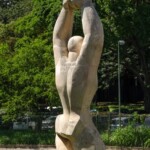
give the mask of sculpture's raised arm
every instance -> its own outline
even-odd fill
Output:
[[[104,37],[103,28],[102,24],[98,15],[93,5],[92,0],[83,0],[81,4],[82,18],[82,24],[83,28],[84,38],[80,53],[79,60],[80,61],[82,61],[84,57],[88,63],[92,63],[93,59],[95,64],[98,65],[100,58],[100,57],[102,50]],[[96,59],[95,55],[98,56],[98,60],[96,63],[95,60]]]
[[[68,54],[67,46],[68,40],[71,36],[72,35],[73,19],[73,8],[70,6],[69,1],[70,0],[64,0],[62,9],[59,15],[54,28],[53,37],[53,48],[54,52],[55,64],[56,65],[59,59],[60,58],[64,56],[67,56]]]

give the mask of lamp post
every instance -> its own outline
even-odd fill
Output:
[[[119,127],[121,127],[121,92],[120,79],[120,48],[119,50],[120,46],[121,46],[125,44],[125,41],[123,40],[119,40],[118,43],[118,101],[119,113],[118,111],[119,115]]]

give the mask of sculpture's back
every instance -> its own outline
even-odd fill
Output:
[[[104,150],[105,148],[103,143],[97,130],[92,121],[91,115],[89,110],[92,99],[97,89],[97,83],[98,85],[97,76],[97,71],[102,51],[104,34],[103,36],[103,28],[99,18],[93,5],[91,0],[64,0],[64,4],[59,16],[56,22],[53,35],[53,45],[56,69],[56,85],[61,101],[63,109],[63,114],[58,116],[56,120],[56,146],[57,150]],[[74,9],[78,7],[82,12],[82,21],[84,37],[83,38],[79,37],[72,38],[72,39],[68,47],[68,42],[71,37],[73,22],[73,17]],[[80,42],[76,42],[76,40],[80,40]]]

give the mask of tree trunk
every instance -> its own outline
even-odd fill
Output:
[[[146,112],[146,113],[150,113],[150,88],[148,88],[144,90],[144,108]]]
[[[36,127],[36,131],[41,131],[42,127],[42,117],[40,117],[42,116],[38,117]]]
[[[150,89],[149,85],[150,85],[148,74],[145,75],[148,75],[143,77],[145,77],[144,81],[141,76],[135,67],[129,66],[131,65],[126,64],[126,68],[129,70],[137,77],[142,89],[144,93],[144,109],[146,113],[150,113]]]
[[[140,44],[139,39],[136,39],[138,38],[134,35],[133,37],[134,45],[137,51],[138,57],[139,55],[140,66],[139,70],[143,69],[142,70],[144,76],[144,80],[142,81],[139,77],[140,81],[139,79],[142,88],[144,92],[144,108],[147,113],[150,113],[150,74],[149,70],[148,61],[146,61],[146,58],[147,54],[145,48],[141,45]],[[139,76],[140,78],[140,74],[139,73],[141,72],[138,72],[138,76],[137,77]]]

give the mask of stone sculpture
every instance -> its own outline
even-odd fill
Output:
[[[95,9],[93,5],[92,0],[64,0],[62,8],[55,25],[53,35],[53,46],[56,72],[55,73],[56,85],[61,101],[63,109],[63,114],[59,115],[56,120],[55,124],[56,138],[56,149],[59,150],[104,150],[105,146],[101,140],[98,132],[92,121],[90,113],[90,105],[93,97],[97,89],[98,82],[97,79],[97,71],[102,51],[104,37],[102,24]],[[72,36],[73,21],[74,15],[74,10],[78,8],[81,10],[82,16],[82,25],[83,29],[84,37],[78,36]]]

